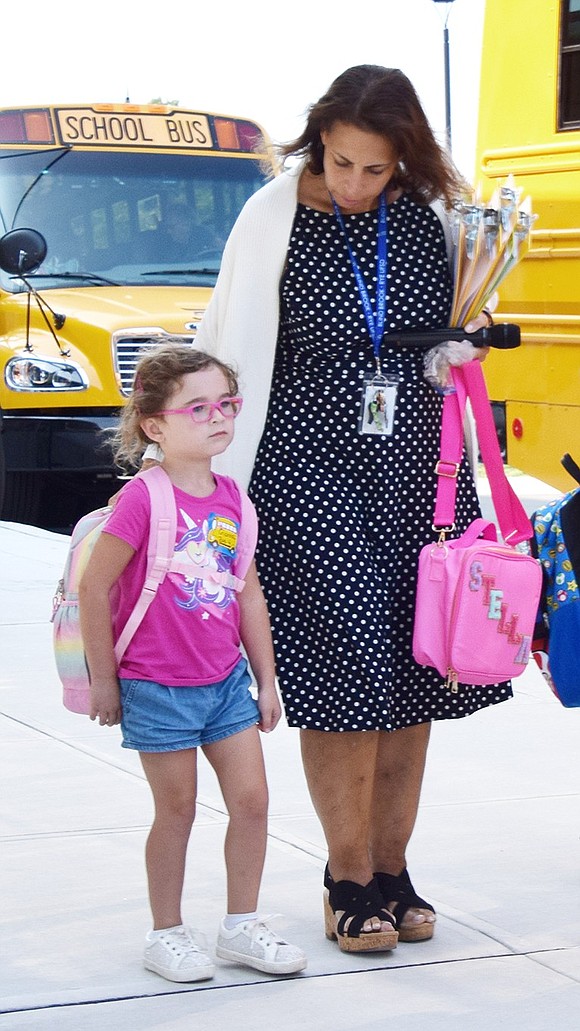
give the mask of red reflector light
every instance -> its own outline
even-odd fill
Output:
[[[22,112],[12,111],[0,113],[0,142],[5,143],[22,143],[26,142],[24,122]]]
[[[55,143],[48,110],[38,109],[36,110],[20,110],[0,112],[0,143],[7,144],[48,144]]]
[[[255,152],[264,149],[262,133],[260,129],[256,124],[249,122],[238,122],[237,125],[241,151]]]
[[[262,133],[259,127],[254,123],[237,119],[226,119],[218,117],[214,117],[213,121],[219,149],[252,153],[264,148],[260,146],[262,139]]]
[[[514,437],[519,440],[523,437],[523,433],[524,431],[522,422],[519,418],[515,418],[512,423],[512,432]]]

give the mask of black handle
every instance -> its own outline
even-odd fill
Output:
[[[561,458],[561,463],[565,470],[580,484],[580,468],[568,452]]]
[[[387,334],[384,339],[387,346],[398,345],[405,347],[421,347],[427,349],[447,341],[455,341],[468,340],[474,347],[491,347],[499,349],[513,349],[520,346],[520,325],[509,323],[498,323],[491,326],[484,327],[472,333],[466,333],[463,327],[446,328],[427,330],[420,332],[405,332],[398,334]]]

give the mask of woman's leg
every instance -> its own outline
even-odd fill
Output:
[[[231,914],[253,912],[257,910],[259,892],[266,851],[268,800],[268,794],[262,750],[257,727],[254,726],[219,741],[203,747],[204,753],[215,770],[229,815],[229,823],[225,841],[225,856],[227,875],[227,911]]]
[[[302,757],[306,779],[313,804],[323,829],[329,852],[329,868],[334,881],[346,879],[366,885],[373,876],[368,844],[379,732],[328,732],[304,729],[300,734]]]
[[[380,732],[378,745],[369,840],[373,871],[399,876],[406,867],[406,850],[416,822],[431,726],[430,722],[387,733]],[[401,924],[404,929],[424,923],[434,923],[435,917],[431,911],[420,908],[409,908]],[[385,899],[388,908],[396,907],[396,899]]]
[[[406,850],[416,821],[430,733],[430,722],[388,733],[380,732],[375,773],[370,834],[370,846],[372,861],[375,870],[398,874],[406,864]]]
[[[307,782],[314,807],[322,826],[328,847],[329,859],[328,868],[334,882],[349,881],[365,886],[372,880],[373,874],[369,849],[369,835],[379,732],[324,732],[309,730],[301,732],[302,758]],[[363,933],[393,933],[392,924],[381,919],[376,914],[364,921]]]
[[[140,753],[141,762],[153,795],[155,807],[155,815],[146,846],[146,861],[153,926],[156,930],[182,925],[181,907],[187,847],[195,814],[197,786],[197,757],[196,748],[174,752],[154,753]]]

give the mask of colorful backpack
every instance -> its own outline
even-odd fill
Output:
[[[532,649],[535,660],[554,694],[565,707],[580,707],[580,593],[578,583],[580,572],[580,486],[537,510],[532,517],[534,536],[531,548],[540,560],[543,570],[543,587]],[[580,468],[567,453],[562,460],[563,465],[580,485]]]
[[[58,584],[53,602],[53,647],[57,671],[63,686],[63,704],[72,712],[86,714],[90,713],[90,683],[80,627],[78,597],[79,586],[93,548],[113,511],[112,507],[103,507],[82,517],[74,527],[63,575]],[[177,523],[177,515],[173,488],[168,476],[159,465],[137,474],[145,483],[149,493],[151,509],[146,575],[138,601],[115,645],[115,656],[118,666],[168,571],[182,571],[182,562],[174,553]],[[198,574],[210,579],[218,578],[223,586],[239,591],[243,588],[245,575],[252,561],[257,539],[257,520],[255,510],[246,493],[238,486],[241,503],[241,525],[236,554],[235,573],[202,571]]]

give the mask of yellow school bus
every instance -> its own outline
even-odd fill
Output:
[[[142,351],[169,336],[192,342],[215,283],[226,238],[244,202],[273,171],[268,141],[261,127],[250,120],[159,106],[73,104],[0,110],[0,510],[2,518],[35,523],[47,502],[76,493],[81,511],[116,488],[115,475],[101,432],[112,425],[131,387],[136,362]]]
[[[504,423],[508,463],[562,489],[570,489],[571,481],[559,463],[564,452],[580,453],[580,0],[487,0],[484,21],[476,174],[484,198],[490,197],[498,183],[513,173],[517,186],[532,198],[533,211],[539,216],[533,227],[529,251],[504,282],[500,292],[500,317],[522,327],[522,348],[491,354],[485,365],[489,392]]]

